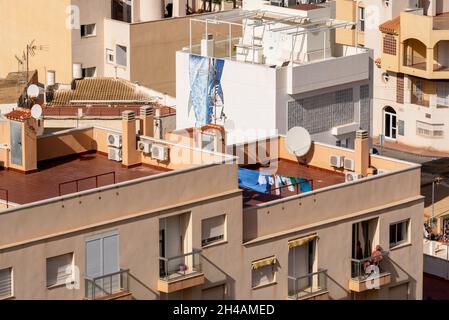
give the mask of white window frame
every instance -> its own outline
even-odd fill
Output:
[[[114,64],[115,62],[115,53],[113,49],[106,49],[106,62],[110,64]],[[112,60],[109,59],[109,57],[112,57]]]
[[[227,221],[227,217],[226,213],[221,215],[215,216],[203,219],[201,222],[201,241],[202,247],[207,247],[212,245],[221,243],[226,241],[226,233],[227,227],[226,229]],[[211,240],[208,239],[212,239],[213,238],[203,239],[203,229],[204,227],[203,222],[214,219],[221,218],[222,216],[224,220],[223,223],[223,234],[221,238]],[[208,242],[203,242],[206,240],[210,240]]]
[[[7,267],[5,268],[0,268],[0,271],[8,270],[9,268],[10,272],[10,278],[11,294],[8,296],[0,297],[0,300],[4,300],[9,299],[13,297],[14,297],[14,268],[12,267]]]
[[[277,282],[277,272],[275,264],[270,264],[270,265],[259,267],[261,268],[255,269],[251,269],[251,285],[252,289],[255,289],[269,285],[274,284]],[[258,284],[254,284],[254,280],[255,272],[260,272],[261,269],[268,270],[270,269],[272,273],[272,279],[271,281],[259,282]]]
[[[406,244],[410,243],[410,219],[406,219],[401,221],[390,223],[389,228],[389,245],[390,249],[393,248]],[[402,240],[398,241],[397,236],[397,226],[404,223],[405,223],[405,234]],[[395,242],[391,242],[391,227],[395,225],[395,234],[396,232],[395,238]]]
[[[444,124],[432,124],[417,120],[416,123],[416,135],[429,138],[444,138]]]
[[[46,258],[46,287],[49,288],[57,287],[59,286],[66,285],[67,281],[68,278],[72,282],[76,280],[74,279],[75,275],[74,254],[74,252],[68,252],[70,253],[61,254],[59,255]],[[49,260],[61,257],[67,255],[71,255],[71,260],[70,264],[71,268],[71,274],[61,282],[57,282],[57,276],[56,279],[56,283],[52,284],[49,284],[48,273],[48,266]]]
[[[359,22],[359,32],[365,32],[366,25],[365,24],[365,7],[358,7],[358,12],[359,18],[358,16]]]
[[[90,23],[92,24],[87,24],[81,25],[80,32],[80,34],[82,39],[91,37],[95,37],[96,35],[96,24],[94,23]],[[93,27],[92,33],[83,35],[83,30],[86,31],[86,28],[90,26],[94,26]]]

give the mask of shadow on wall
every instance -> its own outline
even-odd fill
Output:
[[[132,295],[135,301],[137,296],[139,300],[157,300],[159,297],[159,292],[154,291],[143,282],[130,272],[129,275],[129,290],[132,294]]]
[[[49,137],[42,138],[38,140],[37,153],[38,161],[40,161],[58,158],[68,156],[85,152],[95,152],[98,146],[96,141],[88,134],[83,132],[83,133],[63,135],[59,136]]]
[[[203,288],[207,289],[221,285],[225,285],[225,291],[223,296],[224,300],[228,300],[235,299],[235,280],[217,265],[212,262],[212,261],[201,255],[203,270],[206,268],[208,270],[207,273],[209,275],[213,275],[214,280],[210,282],[210,277],[206,279]]]

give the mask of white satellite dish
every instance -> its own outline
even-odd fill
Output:
[[[294,127],[288,131],[286,137],[285,142],[286,148],[289,153],[294,155],[298,157],[301,157],[307,154],[311,147],[312,142],[311,137],[309,133],[305,128],[301,127]]]
[[[39,120],[42,115],[42,108],[39,104],[35,104],[31,109],[31,115],[34,119]]]
[[[37,85],[31,84],[27,89],[27,93],[28,97],[33,98],[37,98],[39,95],[39,91],[40,93],[39,87]]]

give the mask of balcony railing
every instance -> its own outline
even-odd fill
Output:
[[[301,300],[322,293],[327,292],[327,270],[320,270],[317,272],[311,273],[297,278],[288,276],[288,295],[289,299]]]
[[[361,282],[362,281],[373,279],[380,277],[384,274],[390,273],[385,270],[386,259],[388,258],[388,252],[383,252],[378,256],[365,258],[360,260],[358,259],[351,259],[351,276],[352,280]]]
[[[160,279],[164,281],[169,282],[180,280],[184,278],[196,275],[202,273],[201,262],[201,250],[195,250],[192,252],[188,253],[174,257],[169,258],[161,257],[159,258],[160,264]]]
[[[91,278],[85,277],[85,297],[90,300],[103,299],[111,296],[118,293],[129,293],[129,269],[121,269],[120,271],[97,277]]]

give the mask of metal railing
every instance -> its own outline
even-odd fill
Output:
[[[295,300],[302,299],[306,299],[307,297],[327,291],[327,277],[328,279],[327,270],[322,269],[316,272],[295,278],[296,277],[288,277],[288,297]]]
[[[379,277],[383,274],[388,273],[384,269],[385,261],[388,257],[388,252],[383,252],[378,256],[373,257],[373,256],[362,259],[351,259],[351,276],[352,280],[359,281],[366,281],[369,277],[377,274]]]
[[[70,184],[75,184],[76,188],[75,192],[79,192],[80,190],[80,183],[81,181],[85,181],[91,179],[95,179],[95,185],[94,189],[99,187],[99,177],[107,176],[108,175],[112,175],[113,179],[113,184],[117,183],[116,182],[116,178],[115,171],[111,171],[113,172],[109,172],[101,174],[91,176],[60,183],[59,186],[59,196],[63,196],[62,190],[62,186]],[[94,188],[86,188],[88,189],[83,189],[85,190],[92,189]]]
[[[188,253],[174,257],[169,258],[161,257],[159,258],[160,264],[160,279],[167,282],[179,280],[179,279],[203,272],[202,271],[201,264],[201,250],[195,250],[192,252]]]
[[[104,298],[121,292],[125,293],[129,293],[129,269],[122,269],[116,272],[101,276],[92,278],[85,277],[85,298],[92,300]]]
[[[6,189],[0,188],[0,192],[4,194],[5,195],[3,199],[2,198],[1,196],[0,199],[4,200],[5,202],[6,208],[9,208],[9,191]]]

